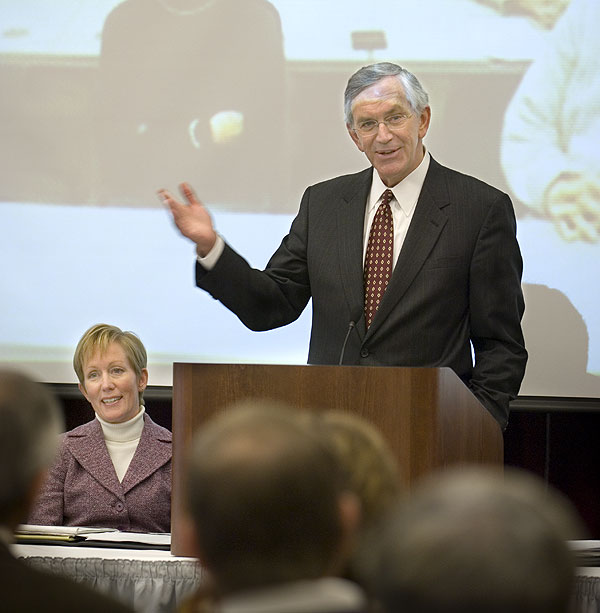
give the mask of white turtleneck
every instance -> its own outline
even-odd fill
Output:
[[[144,406],[142,405],[138,414],[126,422],[120,423],[111,423],[105,421],[97,415],[96,416],[101,425],[105,441],[109,454],[114,466],[119,481],[122,482],[137,448],[142,432],[144,425],[144,421],[143,416],[145,412]]]

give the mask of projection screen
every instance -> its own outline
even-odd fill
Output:
[[[600,11],[595,0],[528,2],[491,0],[203,0],[0,0],[0,211],[2,223],[0,362],[21,366],[45,382],[75,382],[71,361],[76,341],[90,325],[103,321],[138,333],[149,352],[150,385],[171,385],[172,361],[279,363],[306,363],[311,308],[294,324],[272,332],[253,333],[194,284],[194,247],[175,230],[155,191],[162,187],[175,191],[179,182],[189,180],[212,213],[218,232],[255,267],[262,268],[287,232],[305,187],[321,180],[361,170],[369,164],[348,138],[343,119],[342,94],[349,75],[372,61],[396,61],[416,73],[430,94],[433,121],[424,143],[437,161],[484,180],[511,194],[518,219],[518,234],[524,260],[525,331],[530,360],[521,394],[600,397],[600,36]]]

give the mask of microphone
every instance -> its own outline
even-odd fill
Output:
[[[338,365],[342,365],[346,346],[351,332],[356,326],[356,325],[355,321],[350,321],[349,323],[347,332],[341,349],[340,357]]]

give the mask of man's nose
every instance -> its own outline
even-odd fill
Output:
[[[377,133],[376,137],[378,141],[388,141],[393,136],[391,131],[387,125],[383,120],[378,123]]]

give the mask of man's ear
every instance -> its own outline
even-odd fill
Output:
[[[362,520],[362,512],[360,500],[356,494],[350,491],[342,492],[339,501],[339,509],[342,529],[347,538],[353,541],[360,528]]]
[[[353,554],[362,519],[361,504],[359,499],[353,492],[347,491],[341,494],[338,501],[339,516],[341,531],[341,535],[337,553],[331,561],[331,565],[330,572],[334,575],[338,575],[347,565]]]
[[[419,133],[419,138],[423,139],[427,133],[430,124],[431,116],[431,109],[428,105],[423,111],[420,116]]]
[[[360,139],[356,133],[349,125],[350,124],[346,124],[346,127],[349,134],[351,138],[359,150],[364,153],[364,147],[363,147]]]

